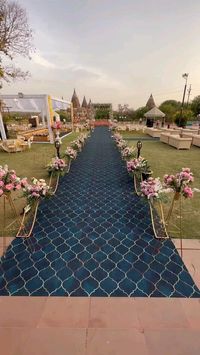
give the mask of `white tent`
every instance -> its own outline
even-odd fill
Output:
[[[51,127],[53,119],[54,112],[57,110],[65,110],[71,107],[71,103],[62,99],[54,98],[50,96],[45,94],[41,95],[29,95],[19,94],[17,95],[0,95],[0,100],[2,100],[6,108],[8,108],[9,112],[24,113],[32,113],[39,114],[42,119],[42,123],[43,127],[45,127],[49,129],[50,142],[53,143],[53,133]],[[1,134],[3,139],[5,139],[5,130],[3,133],[3,121],[1,125],[1,118],[0,120],[0,128]]]
[[[3,122],[1,111],[0,112],[0,131],[2,139],[3,140],[5,140],[6,139],[6,135]]]

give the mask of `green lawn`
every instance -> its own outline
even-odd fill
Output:
[[[33,177],[45,179],[48,183],[49,177],[47,170],[45,168],[50,161],[56,154],[56,150],[53,144],[37,144],[33,143],[31,149],[30,149],[23,152],[11,153],[0,151],[0,165],[7,164],[10,169],[16,170],[17,175],[21,177],[26,177],[30,179]],[[79,133],[71,133],[66,137],[62,139],[62,143],[60,151],[62,155],[72,140],[76,139]],[[13,192],[12,196],[14,199],[14,203],[19,214],[21,213],[25,204],[25,200],[22,198],[18,198],[21,193]],[[9,204],[6,202],[6,226],[10,223],[13,218],[13,212],[10,208]],[[3,233],[3,197],[0,200],[0,237]],[[9,236],[15,234],[16,230],[15,224],[10,228],[8,228],[7,233],[3,235]]]
[[[190,167],[194,175],[194,181],[193,186],[200,189],[200,148],[192,146],[190,150],[178,150],[159,141],[143,141],[143,147],[142,145],[141,155],[147,159],[153,171],[153,176],[162,178],[164,174],[173,174],[179,171],[183,167]],[[193,199],[187,200],[183,199],[183,217],[182,221],[183,229],[183,237],[188,238],[200,238],[200,193],[195,193]],[[179,237],[178,227],[180,223],[178,203],[174,211],[171,222],[168,229],[170,233],[173,237]],[[128,140],[128,146],[134,146],[137,142]],[[169,204],[165,205],[165,213],[170,205]]]
[[[122,137],[126,139],[127,138],[131,139],[129,138],[145,137],[149,137],[149,138],[151,137],[146,134],[142,132],[144,131],[141,130],[137,130],[139,131],[130,131],[132,132],[126,131],[121,131],[117,132],[119,133],[124,136]]]

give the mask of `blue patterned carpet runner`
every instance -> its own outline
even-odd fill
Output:
[[[13,241],[0,263],[0,295],[65,296],[90,296],[177,297],[200,297],[200,292],[196,286],[171,241],[167,240],[162,242],[155,240],[151,226],[149,207],[143,200],[134,194],[132,181],[128,175],[124,164],[107,128],[97,127],[82,152],[72,165],[70,173],[62,178],[56,195],[50,200],[44,201],[40,206],[36,224],[33,231],[33,236],[28,240],[18,238]]]

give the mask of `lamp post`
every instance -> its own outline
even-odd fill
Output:
[[[179,121],[179,128],[181,124],[181,120],[183,117],[183,110],[185,98],[186,90],[187,86],[187,82],[189,74],[190,73],[185,73],[181,76],[185,79],[185,83],[184,88],[182,101],[180,114]]]
[[[140,156],[140,152],[142,147],[142,142],[139,140],[137,143],[137,151],[138,149],[137,158],[141,157]]]
[[[59,136],[59,134],[57,131],[55,141],[55,147],[57,152],[57,156],[60,160],[60,152],[61,140]]]

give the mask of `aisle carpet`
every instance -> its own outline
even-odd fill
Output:
[[[50,200],[41,202],[36,224],[33,231],[33,235],[29,240],[15,239],[0,262],[0,295],[69,296],[85,296],[182,297],[200,297],[200,292],[196,286],[171,241],[160,242],[154,238],[151,223],[148,205],[140,198],[134,194],[132,181],[126,171],[125,164],[122,160],[108,129],[103,127],[97,127],[76,160],[72,165],[70,173],[62,178],[56,195]]]

